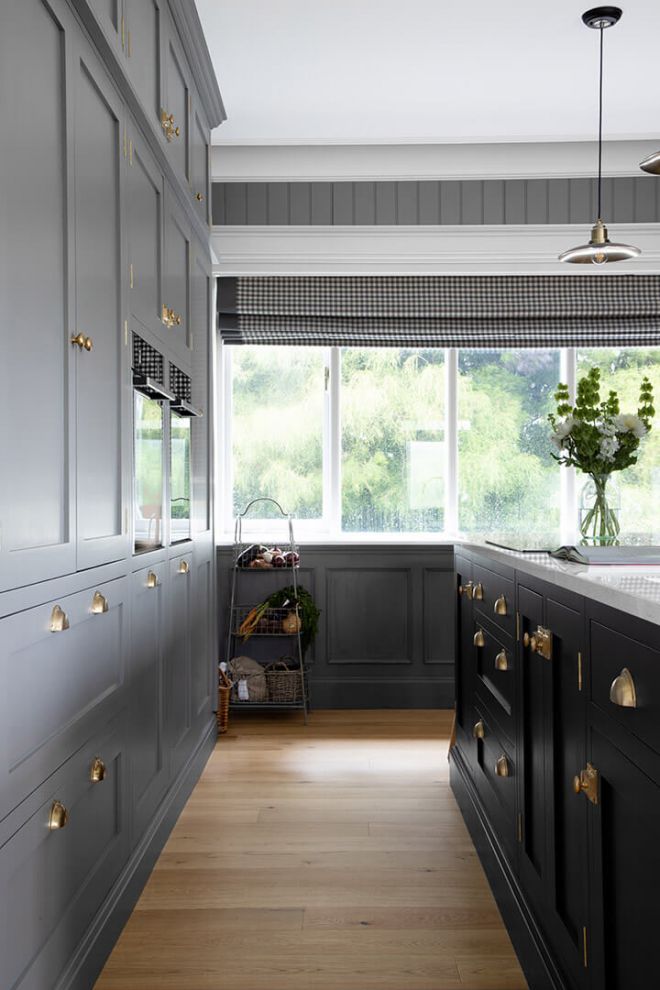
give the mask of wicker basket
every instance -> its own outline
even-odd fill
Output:
[[[231,683],[225,672],[220,670],[220,682],[218,686],[218,699],[217,720],[218,734],[223,734],[227,732],[228,726],[230,695],[231,697]]]
[[[279,659],[265,668],[265,672],[268,689],[269,701],[280,703],[294,703],[301,702],[303,698],[301,672],[299,667],[291,667],[285,659]]]

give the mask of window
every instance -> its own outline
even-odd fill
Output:
[[[636,409],[639,383],[646,373],[660,393],[660,349],[521,350],[274,347],[244,346],[223,348],[227,394],[224,419],[230,455],[226,460],[222,530],[231,534],[233,519],[252,498],[272,496],[296,519],[296,533],[321,539],[346,534],[384,535],[389,538],[443,534],[506,539],[523,535],[539,543],[559,544],[575,537],[577,495],[584,481],[552,461],[547,418],[559,380],[572,382],[594,362],[604,370],[604,388],[618,389],[624,408]],[[658,428],[642,447],[638,464],[621,481],[622,527],[626,533],[660,542],[660,432]]]
[[[191,436],[191,419],[172,412],[170,419],[170,541],[174,543],[190,539],[191,533],[190,463]]]
[[[134,547],[136,554],[162,546],[164,466],[164,432],[162,404],[135,391],[134,396],[134,415],[135,425],[134,448],[135,479],[134,518]]]

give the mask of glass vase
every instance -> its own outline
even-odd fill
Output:
[[[590,475],[581,492],[580,503],[580,529],[582,546],[609,546],[618,545],[620,528],[619,520],[620,504],[620,493],[618,487],[612,482],[609,474],[603,475]]]

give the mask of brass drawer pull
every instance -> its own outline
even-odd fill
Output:
[[[66,808],[59,800],[54,800],[51,806],[48,823],[48,828],[51,830],[56,830],[64,828],[67,825],[69,818],[68,812]]]
[[[592,764],[587,763],[586,768],[573,778],[573,789],[576,794],[584,793],[588,800],[596,806],[599,802],[599,772]]]
[[[613,681],[610,688],[609,698],[612,703],[620,707],[637,708],[637,704],[636,691],[633,677],[628,668],[624,667],[621,672]]]
[[[474,587],[472,581],[468,581],[465,585],[459,585],[458,591],[460,596],[466,595],[464,596],[467,598],[472,600]]]
[[[146,587],[150,589],[158,587],[159,583],[157,575],[153,571],[149,571],[147,575],[146,582]]]
[[[187,575],[189,572],[189,565],[187,560],[183,559],[180,563],[178,569],[179,574]]]
[[[108,608],[109,608],[107,599],[97,590],[94,595],[92,602],[91,610],[93,614],[102,614],[108,612]]]
[[[548,660],[552,660],[552,632],[540,626],[538,626],[534,634],[531,635],[526,631],[523,636],[523,645],[544,658]]]
[[[497,776],[504,777],[508,777],[510,774],[510,770],[509,763],[506,756],[503,753],[497,760],[495,766],[495,772]]]
[[[504,595],[500,595],[496,600],[494,604],[494,613],[501,616],[505,616],[508,614],[506,597]]]
[[[59,605],[55,605],[52,609],[50,623],[50,631],[54,633],[64,631],[70,628],[69,620],[65,612]]]
[[[479,582],[480,583],[475,584],[473,590],[473,599],[475,600],[482,601],[484,597],[483,585]]]
[[[90,772],[90,781],[93,783],[98,783],[104,780],[107,772],[105,762],[99,757],[95,757],[91,765]]]
[[[503,649],[496,655],[494,663],[496,670],[501,671],[507,671],[509,668],[508,659],[507,655],[506,650]]]
[[[472,734],[475,739],[485,739],[485,726],[484,721],[480,719],[473,727]]]
[[[481,648],[485,646],[485,636],[483,630],[479,629],[474,635],[473,639],[473,643],[475,647]]]

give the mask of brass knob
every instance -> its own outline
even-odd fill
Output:
[[[71,337],[70,340],[71,344],[76,345],[81,349],[85,348],[86,344],[86,338],[81,332],[76,335]]]
[[[67,630],[71,627],[67,616],[63,609],[59,605],[55,605],[52,609],[50,623],[50,631],[55,633]]]
[[[163,302],[161,312],[161,322],[167,326],[171,326],[171,318],[170,314],[171,312],[167,306]]]
[[[483,586],[480,582],[475,584],[473,590],[473,594],[472,596],[474,600],[479,600],[479,601],[483,600],[484,595]]]
[[[105,762],[99,757],[95,757],[91,765],[90,772],[90,781],[93,783],[98,783],[104,780],[107,772]]]
[[[510,770],[508,761],[506,756],[503,753],[497,760],[495,766],[495,772],[497,776],[504,777],[508,777],[510,774]]]
[[[464,586],[462,585],[459,586],[459,595],[464,595],[471,600],[473,596],[473,583],[469,580]]]
[[[483,739],[485,736],[485,725],[483,720],[478,720],[473,727],[472,734],[475,739]]]
[[[182,316],[173,312],[172,311],[171,317],[172,315],[172,321],[174,325],[180,326],[182,322]]]
[[[612,703],[620,707],[637,708],[637,704],[636,691],[633,677],[628,668],[624,667],[621,672],[613,681],[610,688],[609,698]]]
[[[93,342],[91,338],[86,336],[83,346],[86,351],[91,351],[93,347]]]
[[[202,192],[197,192],[195,196],[195,197],[198,202],[202,202],[204,200],[204,196]]]
[[[102,614],[107,612],[109,607],[107,599],[98,591],[96,591],[93,597],[91,611],[94,614]]]
[[[580,794],[582,790],[582,783],[580,775],[575,775],[573,779],[573,789],[576,794]]]
[[[496,656],[494,661],[495,665],[495,669],[502,671],[506,671],[509,669],[508,660],[507,654],[505,649],[502,649]]]
[[[537,648],[537,641],[534,635],[530,636],[529,632],[525,632],[523,636],[523,644],[525,648],[530,648],[532,652],[535,652]]]
[[[48,826],[49,830],[55,830],[64,828],[67,825],[69,818],[68,812],[66,808],[59,800],[54,800],[51,806],[49,817]]]
[[[585,769],[573,778],[572,786],[574,792],[578,795],[582,793],[596,806],[599,802],[599,780],[600,776],[599,772],[592,764],[588,762]]]
[[[501,594],[496,600],[494,604],[494,612],[495,614],[503,616],[507,615],[507,602],[505,596]]]
[[[178,125],[174,130],[174,135],[177,137],[181,136],[180,135],[180,128]]]
[[[158,587],[159,583],[157,575],[153,571],[149,571],[147,575],[146,582],[146,587],[152,589]]]
[[[473,640],[474,646],[480,648],[485,646],[485,638],[483,630],[478,630],[474,635]]]
[[[178,569],[179,574],[187,575],[189,572],[189,565],[187,560],[183,559],[180,563]]]

